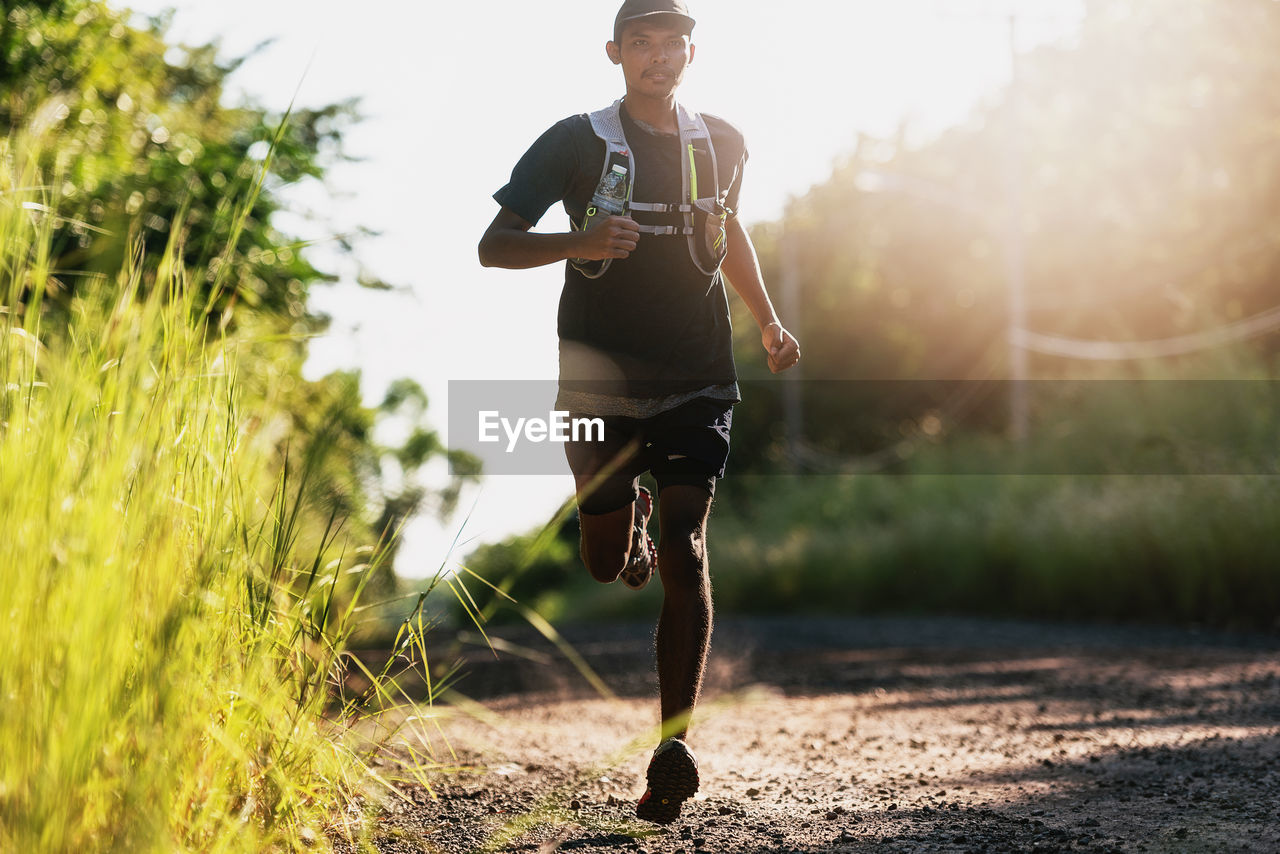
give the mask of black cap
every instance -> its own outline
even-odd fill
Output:
[[[688,13],[688,8],[684,0],[625,0],[616,17],[614,27],[614,42],[620,42],[623,26],[631,21],[651,16],[668,15],[681,18],[687,27],[687,33],[691,34],[696,22]]]

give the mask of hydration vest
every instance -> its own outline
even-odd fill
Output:
[[[646,223],[635,217],[642,235],[685,238],[693,264],[702,274],[713,275],[717,272],[726,254],[725,222],[730,212],[721,202],[717,161],[710,133],[702,116],[676,104],[682,167],[682,198],[668,202],[652,203],[631,201],[631,193],[636,177],[635,159],[625,138],[620,113],[622,101],[618,100],[608,107],[588,115],[593,131],[607,146],[600,181],[602,187],[616,163],[627,168],[626,214],[681,214],[682,225]],[[599,278],[607,271],[613,259],[598,261],[571,259],[571,265],[589,279]],[[589,202],[582,224],[570,220],[575,230],[587,230],[598,216],[608,214]],[[700,182],[697,162],[699,155],[705,156],[711,167]]]

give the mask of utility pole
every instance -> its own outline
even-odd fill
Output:
[[[1010,437],[1017,443],[1025,442],[1029,431],[1028,399],[1027,395],[1028,355],[1022,341],[1022,334],[1026,327],[1026,298],[1025,241],[1023,217],[1022,154],[1022,136],[1019,123],[1021,97],[1017,40],[1017,12],[1009,16],[1010,84],[1007,112],[1005,176],[1007,219],[1005,245],[1006,274],[1008,294],[1007,340],[1009,349],[1010,378]]]

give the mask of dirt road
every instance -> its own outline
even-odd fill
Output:
[[[533,650],[533,659],[471,655],[471,675],[458,686],[481,701],[490,716],[445,715],[441,727],[460,757],[483,770],[450,778],[434,799],[411,789],[412,804],[387,803],[375,836],[379,851],[861,852],[866,851],[1280,851],[1280,640],[1273,636],[1234,637],[1162,630],[1074,627],[953,620],[791,620],[723,621],[717,626],[704,712],[690,737],[701,763],[703,788],[674,825],[660,829],[631,820],[657,715],[647,627],[579,628],[565,634],[618,695],[604,700],[545,643],[534,643],[528,633],[497,633]]]

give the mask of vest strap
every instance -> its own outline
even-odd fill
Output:
[[[630,194],[636,179],[635,157],[625,139],[620,113],[622,103],[619,99],[610,106],[589,115],[593,133],[607,145],[601,180],[607,175],[613,163],[625,163],[628,168],[628,211],[680,214],[684,225],[640,225],[639,231],[646,234],[685,237],[690,257],[697,269],[710,276],[716,273],[724,256],[724,221],[727,213],[721,202],[716,156],[710,133],[702,116],[677,104],[676,113],[682,154],[687,152],[681,171],[681,202],[649,203],[631,201]],[[613,261],[593,262],[571,259],[570,263],[586,277],[594,279],[604,275]],[[695,158],[695,144],[705,141],[711,174],[699,183]],[[705,264],[699,254],[703,243],[710,256],[710,264]],[[589,227],[590,214],[582,224],[571,223],[576,230]],[[719,236],[712,233],[718,223]]]
[[[638,231],[642,233],[663,236],[689,236],[696,233],[696,229],[690,226],[683,226],[665,225],[661,226],[643,225],[638,225]]]
[[[685,213],[693,211],[693,205],[685,204],[653,203],[633,202],[629,202],[628,208],[635,211],[659,213],[670,213],[674,212]]]

